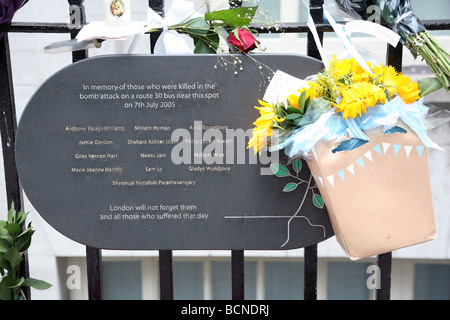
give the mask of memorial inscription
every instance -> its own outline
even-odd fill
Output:
[[[98,57],[84,60],[64,68],[46,81],[31,99],[19,122],[16,152],[19,174],[25,192],[38,213],[57,230],[71,239],[90,246],[107,249],[280,249],[297,248],[322,241],[333,235],[326,211],[305,203],[298,215],[302,194],[282,191],[286,182],[272,175],[260,174],[272,164],[286,161],[278,153],[255,155],[246,147],[257,111],[253,107],[264,93],[265,84],[261,72],[251,59],[244,59],[244,70],[236,75],[231,68],[216,67],[218,59],[215,55],[174,56],[127,55]],[[283,70],[299,77],[305,77],[322,68],[319,61],[299,55],[256,55],[257,59],[274,70]],[[295,173],[298,180],[307,181],[311,175],[305,165],[303,171]]]

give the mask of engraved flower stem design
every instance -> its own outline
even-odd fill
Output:
[[[302,163],[300,159],[296,159],[292,164],[293,168],[297,175],[292,175],[288,168],[282,165],[277,164],[275,165],[271,165],[271,168],[274,174],[278,177],[290,177],[295,179],[300,182],[291,182],[286,185],[283,190],[285,192],[290,192],[296,189],[300,184],[307,183],[307,186],[304,194],[299,206],[296,211],[289,219],[287,223],[287,238],[285,242],[280,246],[283,247],[290,241],[290,225],[293,219],[297,217],[299,213],[305,202],[305,201],[310,189],[312,191],[313,197],[313,204],[320,209],[323,208],[323,201],[322,197],[314,192],[314,188],[316,188],[315,182],[312,186],[313,178],[311,173],[308,181],[307,181],[298,177],[299,173],[302,167]],[[308,218],[304,216],[300,216],[298,217],[306,219],[309,224],[314,227],[321,227],[324,231],[324,238],[327,230],[321,225],[312,224]]]

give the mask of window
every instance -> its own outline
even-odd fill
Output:
[[[212,299],[217,300],[226,300],[232,298],[232,286],[231,269],[231,265],[230,261],[211,261],[211,271],[212,293]],[[244,278],[245,276],[244,285],[244,293],[245,299],[252,300],[256,300],[256,262],[252,261],[247,261],[249,262],[244,262]]]
[[[265,299],[270,300],[282,300],[303,299],[303,284],[304,264],[301,262],[275,262],[267,261],[264,266],[265,270],[264,274],[265,290]]]
[[[179,300],[187,299],[192,300],[200,300],[204,298],[203,287],[203,262],[201,261],[188,262],[180,261],[173,261],[173,281],[174,299]]]
[[[371,299],[373,292],[367,288],[366,283],[369,274],[366,273],[369,263],[353,262],[328,262],[328,271],[327,278],[328,288],[327,295],[329,300],[339,299],[340,300],[346,299],[351,300],[362,300]]]
[[[140,300],[142,295],[141,284],[141,261],[116,261],[114,262],[103,262],[102,292],[104,300]]]
[[[450,300],[450,265],[428,264],[415,264],[414,287],[414,298],[418,300]]]

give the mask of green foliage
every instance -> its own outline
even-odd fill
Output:
[[[16,299],[22,296],[21,287],[28,286],[41,290],[47,289],[52,286],[44,281],[31,278],[25,278],[21,276],[20,264],[23,260],[23,255],[29,247],[31,243],[31,238],[34,232],[30,223],[25,228],[25,224],[28,214],[21,211],[16,211],[14,207],[14,203],[12,203],[11,208],[8,212],[7,221],[0,221],[0,274],[2,277],[0,284],[0,300],[11,300]]]
[[[284,130],[288,130],[292,128],[297,126],[304,121],[303,119],[305,114],[311,107],[311,101],[310,97],[307,97],[307,93],[305,89],[298,97],[294,98],[299,100],[295,101],[287,101],[275,107],[275,114],[281,119],[285,120],[277,124],[278,128]],[[294,102],[299,105],[293,106]]]
[[[418,80],[418,84],[421,94],[420,92],[421,97],[423,97],[442,88],[443,86],[441,82],[436,78],[434,77],[430,77],[432,78],[423,78]]]
[[[252,20],[257,10],[258,6],[253,7],[241,7],[223,10],[210,12],[205,14],[205,19],[212,21],[222,21],[223,24],[232,29],[238,28],[239,27],[248,26]]]
[[[251,22],[259,6],[253,7],[241,7],[209,12],[204,15],[204,16],[193,18],[175,25],[169,26],[168,29],[177,31],[179,33],[188,35],[193,39],[195,47],[194,53],[199,54],[212,54],[217,53],[219,46],[221,36],[226,38],[229,32],[241,27],[248,28],[249,23]],[[146,31],[148,33],[156,31],[154,28]]]

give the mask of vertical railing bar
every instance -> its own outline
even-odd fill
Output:
[[[157,13],[163,18],[165,14],[164,9],[164,0],[149,0],[149,7]],[[161,34],[161,31],[157,31],[155,32],[151,32],[150,35],[150,52],[154,54],[154,50],[156,43],[156,42]]]
[[[393,66],[396,70],[397,72],[401,72],[402,70],[403,47],[403,46],[400,42],[396,47],[394,47],[388,44],[387,48],[387,52],[386,56],[387,64]]]
[[[79,16],[77,17],[77,21],[73,21],[74,26],[73,30],[70,34],[71,36],[71,40],[75,38],[80,29],[77,29],[77,27],[83,26],[86,22],[85,8],[83,4],[84,0],[68,0],[69,6],[70,4],[69,12],[69,16],[71,16],[73,12],[71,12],[71,7],[74,6],[78,7]],[[72,54],[72,61],[75,62],[79,61],[88,57],[88,51],[86,48],[85,50],[73,51]]]
[[[7,202],[8,208],[13,200],[15,204],[15,208],[18,210],[22,210],[22,197],[17,170],[15,159],[15,136],[17,127],[16,110],[15,111],[14,95],[9,47],[8,34],[5,32],[1,40],[0,49],[0,74],[2,86],[0,88],[0,99],[2,115],[1,120],[1,127],[3,154],[7,196]]]
[[[315,24],[320,24],[324,23],[323,14],[323,8],[324,0],[310,0],[310,13],[313,20]],[[307,55],[315,58],[320,59],[320,54],[311,32],[308,30],[307,37]],[[323,42],[323,31],[318,31],[318,35],[321,42]]]
[[[244,300],[245,296],[245,291],[244,260],[244,250],[232,250],[231,253],[232,277],[231,282],[232,280],[232,300]]]
[[[89,246],[86,246],[86,261],[87,269],[88,291],[88,300],[102,300],[102,254],[101,249]],[[73,11],[73,6],[79,7],[77,11],[79,15],[75,17],[75,21],[69,21],[74,25],[73,30],[70,34],[72,39],[74,39],[79,31],[78,27],[83,26],[86,22],[85,8],[83,4],[85,0],[68,0],[69,6],[69,16],[72,17]],[[88,51],[87,50],[72,51],[72,62],[76,62],[88,58]]]
[[[391,282],[392,260],[392,252],[388,252],[377,256],[377,265],[380,269],[380,285],[379,289],[376,289],[376,300],[389,300],[391,291]],[[397,72],[402,72],[402,64],[403,46],[399,43],[396,48],[388,44],[386,58],[387,64],[393,66]]]
[[[231,250],[231,271],[232,293],[232,300],[244,300],[245,296],[245,287],[244,264],[244,250]],[[229,0],[230,8],[242,7],[242,0]]]
[[[316,243],[315,245],[311,245],[304,248],[304,300],[317,300],[317,262],[318,264],[317,255],[317,251],[318,247]]]
[[[392,257],[392,252],[388,252],[377,256],[377,265],[380,269],[380,280],[379,289],[376,289],[376,297],[375,295],[376,300],[390,300],[391,282]]]
[[[23,206],[23,200],[17,169],[15,157],[15,136],[17,128],[17,124],[12,74],[8,36],[6,31],[0,41],[0,82],[2,85],[0,88],[0,111],[1,109],[0,125],[2,144],[6,193],[8,210],[13,201],[16,210],[22,210]],[[28,256],[26,252],[20,265],[21,276],[25,277],[29,277]],[[26,300],[31,298],[30,287],[24,287],[23,290]]]
[[[159,250],[159,266],[160,288],[160,300],[174,300],[173,283],[173,254],[172,250]],[[148,0],[148,6],[162,17],[164,17],[164,0]],[[150,51],[153,55],[156,43],[161,32],[151,32],[150,35]]]
[[[159,250],[159,261],[160,283],[160,300],[174,300],[173,283],[173,257],[172,250]]]
[[[86,246],[86,262],[87,268],[88,290],[88,296],[89,300],[102,300],[102,254],[100,249],[94,247]]]
[[[317,300],[317,269],[318,259],[317,255],[318,249],[317,243],[304,248],[304,300]],[[323,23],[323,0],[310,0],[310,13],[314,23]],[[307,55],[317,59],[321,59],[320,54],[311,32],[308,32],[307,37]],[[323,32],[318,30],[320,41],[323,42]]]

